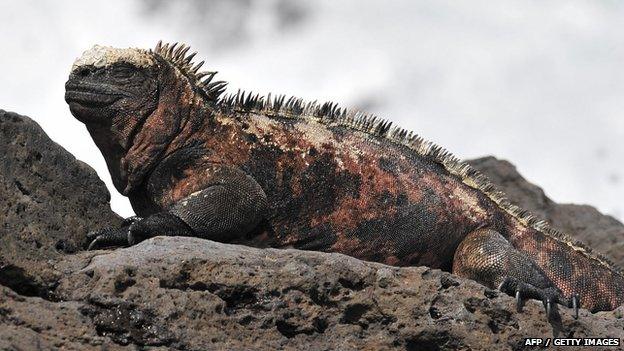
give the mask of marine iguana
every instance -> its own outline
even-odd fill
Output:
[[[154,50],[94,46],[74,62],[66,87],[66,100],[73,115],[84,123],[105,159],[116,189],[128,197],[138,217],[130,217],[122,226],[89,233],[89,249],[131,245],[157,235],[195,236],[222,242],[342,253],[362,259],[398,266],[424,265],[443,269],[516,296],[519,311],[525,298],[542,299],[548,315],[556,302],[574,308],[577,315],[579,306],[595,311],[615,309],[624,302],[624,274],[607,259],[552,228],[544,221],[512,204],[484,176],[443,149],[417,135],[371,115],[338,107],[332,103],[305,102],[293,97],[264,97],[242,92],[224,96],[226,82],[213,80],[216,72],[200,72],[187,45],[158,43]]]

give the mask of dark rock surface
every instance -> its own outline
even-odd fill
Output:
[[[15,350],[45,349],[96,349],[107,350],[148,348],[153,349],[222,350],[275,349],[298,350],[446,350],[454,349],[521,350],[524,337],[551,337],[556,330],[560,336],[624,337],[624,308],[595,314],[582,310],[580,320],[574,320],[568,308],[560,308],[561,318],[548,324],[540,303],[530,300],[521,314],[516,312],[513,298],[442,271],[421,267],[399,268],[361,261],[343,255],[291,250],[260,249],[217,243],[195,238],[157,237],[130,248],[107,251],[73,252],[87,230],[120,220],[109,210],[107,192],[92,170],[49,141],[37,126],[26,118],[1,112],[0,117],[0,181],[0,213],[2,217],[0,277],[0,349]],[[546,198],[540,189],[525,182],[509,163],[485,157],[471,162],[503,187],[516,202],[549,218],[557,227],[605,249],[624,242],[624,225],[585,206],[558,205]],[[21,273],[12,272],[5,267],[20,267]],[[612,259],[621,261],[614,249]],[[27,195],[15,184],[19,181]]]
[[[0,110],[0,284],[10,287],[24,295],[39,295],[48,293],[59,277],[51,263],[63,254],[76,251],[81,244],[88,229],[106,226],[116,223],[121,219],[109,208],[110,194],[94,170],[49,139],[37,123],[26,117]]]

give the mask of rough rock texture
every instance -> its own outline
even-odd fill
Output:
[[[314,349],[427,349],[486,348],[488,344],[502,348],[520,348],[523,337],[551,335],[552,329],[545,320],[541,304],[529,303],[524,314],[514,313],[512,299],[469,281],[463,281],[447,273],[422,267],[400,269],[361,261],[341,255],[291,250],[264,250],[216,243],[193,238],[156,238],[131,249],[125,249],[93,258],[87,267],[62,279],[57,291],[68,299],[92,302],[85,312],[94,319],[96,329],[116,342],[162,345],[185,349],[203,349],[207,348],[242,349],[255,345],[270,349],[288,348],[305,349],[308,344]],[[567,311],[563,311],[562,329],[566,335],[573,331],[574,335],[618,335],[624,328],[624,320],[608,319],[608,312],[589,318],[585,312],[581,321],[574,321]],[[127,316],[121,324],[119,316]]]
[[[108,194],[92,170],[49,141],[37,126],[26,118],[2,112],[0,116],[0,160],[0,211],[3,226],[0,239],[0,349],[16,350],[45,349],[135,349],[144,345],[155,349],[220,350],[271,349],[353,350],[526,349],[521,345],[523,337],[549,337],[556,331],[561,336],[624,337],[624,306],[612,312],[592,314],[582,310],[580,320],[573,320],[568,308],[560,308],[561,319],[547,323],[540,303],[529,300],[523,313],[516,313],[513,298],[450,274],[424,267],[398,268],[365,262],[338,254],[252,248],[217,243],[196,238],[158,237],[127,249],[72,253],[88,229],[119,220],[108,208]],[[551,219],[555,225],[606,251],[621,263],[621,250],[606,250],[624,243],[624,226],[610,217],[601,215],[591,207],[554,204],[536,187],[525,182],[509,163],[485,157],[471,162],[498,182],[516,202]]]
[[[109,208],[110,195],[104,184],[97,176],[95,171],[48,138],[38,124],[26,117],[0,110],[0,283],[24,295],[37,295],[46,294],[57,279],[58,273],[52,268],[50,260],[58,259],[61,254],[73,252],[81,245],[88,228],[103,227],[117,223],[121,219]]]

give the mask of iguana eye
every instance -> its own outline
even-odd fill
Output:
[[[117,67],[111,72],[111,76],[115,78],[122,79],[124,79],[131,78],[135,73],[137,71],[129,67]]]

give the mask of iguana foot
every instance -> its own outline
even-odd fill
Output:
[[[499,290],[516,298],[516,303],[517,311],[521,313],[525,301],[528,299],[536,299],[542,301],[548,318],[552,317],[552,314],[555,309],[555,304],[559,304],[574,309],[574,318],[578,320],[578,310],[580,306],[579,294],[574,294],[571,298],[567,298],[557,289],[553,287],[545,288],[540,288],[528,283],[524,283],[513,277],[506,277],[504,281],[498,286]]]
[[[518,311],[521,311],[524,300],[529,299],[536,299],[542,301],[549,320],[556,310],[556,304],[574,308],[575,317],[578,316],[578,309],[580,305],[579,295],[567,298],[546,275],[541,268],[524,253],[517,250],[499,233],[490,229],[479,229],[468,234],[460,244],[455,253],[453,263],[453,273],[479,282],[491,288],[496,288],[516,298]]]
[[[193,232],[182,220],[175,216],[166,212],[161,212],[145,218],[134,216],[124,220],[120,228],[108,228],[91,232],[87,234],[87,249],[92,250],[113,247],[123,247],[133,245],[144,240],[158,235],[179,236],[192,236]]]
[[[89,232],[86,236],[86,242],[85,246],[88,250],[101,249],[99,248],[126,246],[128,245],[128,232],[129,228],[132,224],[141,220],[143,218],[136,216],[131,216],[123,220],[119,228],[107,228]]]
[[[89,232],[87,235],[87,250],[92,250],[104,248],[109,247],[113,247],[128,246],[128,227],[123,227],[121,228],[108,228],[96,231]]]
[[[183,221],[178,217],[167,212],[161,212],[139,220],[132,223],[129,227],[127,234],[127,241],[129,245],[134,245],[142,241],[152,237],[161,235],[170,236],[193,236],[194,234],[193,230]]]

